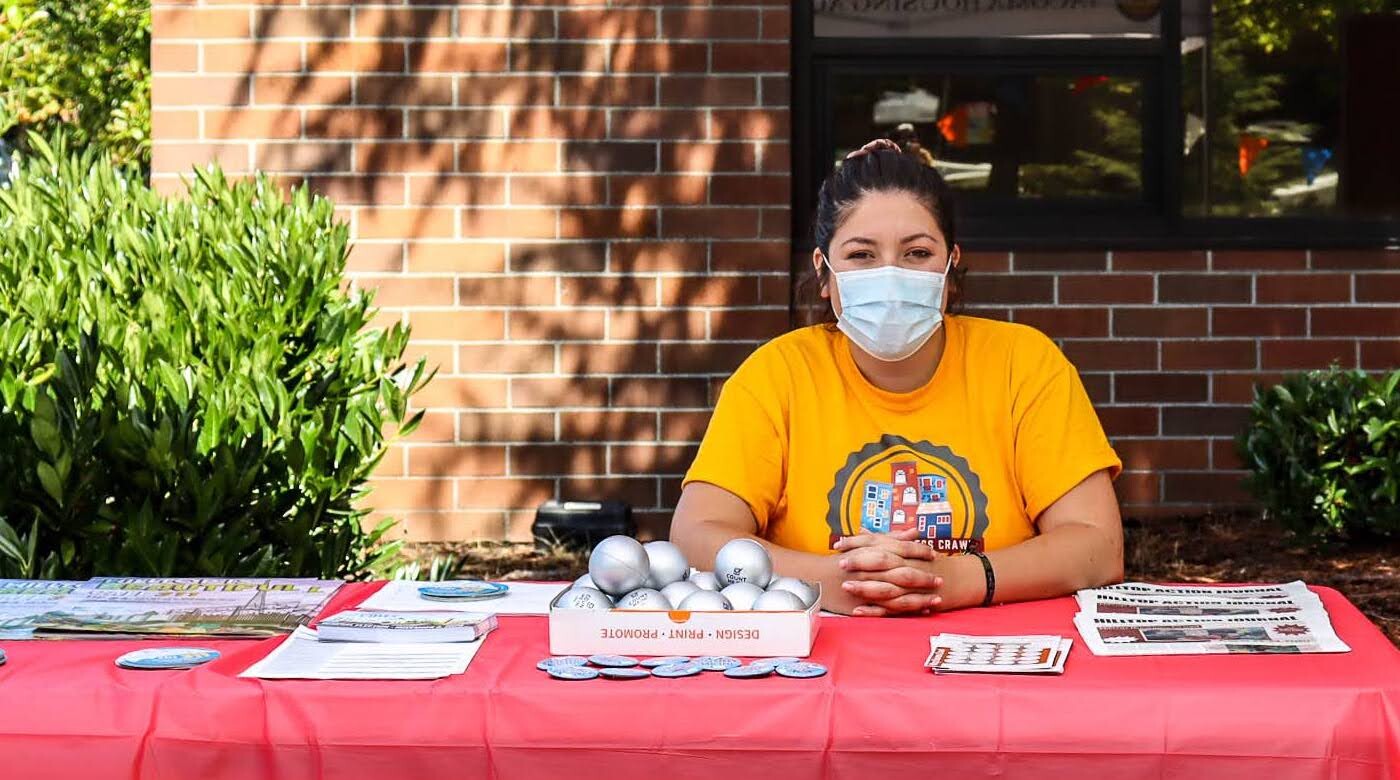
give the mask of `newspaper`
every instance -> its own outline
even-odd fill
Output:
[[[1075,596],[1080,608],[1084,613],[1123,616],[1134,616],[1144,620],[1151,619],[1172,620],[1195,617],[1291,615],[1307,612],[1326,613],[1319,598],[1310,592],[1305,592],[1307,598],[1271,599],[1216,599],[1201,597],[1179,597],[1165,598],[1100,590],[1081,592]]]
[[[1196,598],[1223,600],[1241,599],[1246,600],[1270,599],[1275,600],[1317,600],[1316,595],[1311,592],[1302,581],[1294,581],[1287,583],[1243,586],[1203,585],[1161,585],[1136,582],[1119,584],[1083,592],[1102,592],[1149,597],[1161,599]]]
[[[412,644],[325,642],[319,641],[316,631],[300,626],[292,635],[263,659],[242,672],[238,677],[265,679],[374,680],[430,680],[463,673],[485,641],[432,644]]]
[[[1207,654],[1235,654],[1318,653],[1347,652],[1351,649],[1337,637],[1325,613],[1304,611],[1294,615],[1218,616],[1165,620],[1081,612],[1075,616],[1074,622],[1089,649],[1096,655],[1119,656]]]
[[[254,637],[286,633],[312,619],[341,584],[337,581],[277,578],[166,578],[96,577],[74,588],[50,613],[35,623],[35,636],[80,635],[87,637],[200,635],[234,637]]]
[[[35,622],[48,616],[81,582],[75,581],[15,580],[0,578],[0,639],[31,639]]]

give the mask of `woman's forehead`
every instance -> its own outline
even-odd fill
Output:
[[[901,192],[872,192],[864,195],[849,208],[833,236],[835,243],[855,235],[876,239],[901,238],[918,233],[926,233],[942,241],[943,235],[932,213],[912,194]]]

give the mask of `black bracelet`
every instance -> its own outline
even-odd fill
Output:
[[[986,588],[985,596],[981,606],[984,607],[990,606],[993,602],[995,591],[995,575],[990,561],[984,553],[975,551],[970,553],[980,559],[985,574]]]

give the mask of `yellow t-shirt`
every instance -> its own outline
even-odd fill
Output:
[[[868,383],[855,364],[847,338],[833,327],[817,325],[783,335],[756,350],[726,382],[697,456],[684,481],[713,483],[745,500],[757,521],[760,535],[782,547],[817,553],[829,552],[836,538],[868,531],[885,532],[916,526],[929,544],[948,552],[1003,548],[1032,537],[1039,514],[1090,474],[1105,468],[1116,478],[1122,464],[1109,444],[1077,372],[1049,338],[1027,326],[963,316],[945,317],[946,347],[935,374],[924,387],[909,393],[890,393]]]

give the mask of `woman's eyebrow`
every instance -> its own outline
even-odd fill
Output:
[[[908,243],[921,238],[926,239],[935,243],[938,243],[938,239],[930,234],[924,233],[919,233],[913,234],[902,239],[901,243]]]
[[[863,237],[852,237],[843,242],[842,247],[846,244],[853,243],[868,245],[875,245],[877,242],[869,238]]]

